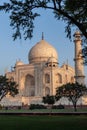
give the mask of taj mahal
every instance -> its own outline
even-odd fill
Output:
[[[81,43],[82,45],[81,35],[79,31],[76,31],[74,35],[75,56],[74,57],[75,66],[74,68],[68,64],[64,63],[61,67],[59,67],[58,60],[58,55],[56,49],[50,44],[45,40],[43,34],[41,40],[34,45],[30,50],[28,54],[28,59],[29,63],[28,64],[24,64],[21,60],[16,61],[15,65],[14,70],[10,71],[11,72],[6,72],[6,77],[11,79],[17,82],[19,91],[19,94],[14,97],[14,98],[9,95],[6,97],[2,99],[1,104],[6,105],[19,105],[26,104],[28,105],[32,103],[37,103],[37,104],[42,102],[42,97],[48,95],[55,95],[56,91],[56,88],[59,87],[64,84],[77,82],[81,84],[85,84],[85,80],[84,69],[83,60],[81,50],[82,52],[82,48]],[[68,102],[64,99],[63,98],[63,102],[67,104]],[[83,97],[83,103],[85,103],[86,105],[86,103]],[[82,102],[82,99],[81,100]]]

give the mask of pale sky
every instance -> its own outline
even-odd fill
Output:
[[[44,39],[49,43],[55,47],[58,53],[58,58],[59,66],[61,66],[65,61],[66,63],[68,59],[68,64],[74,67],[74,45],[73,40],[71,43],[70,41],[66,36],[64,31],[64,27],[65,27],[63,22],[61,21],[56,20],[53,15],[50,11],[41,10],[41,16],[36,19],[35,22],[35,26],[33,36],[33,37],[30,41],[29,39],[25,41],[23,38],[20,40],[13,41],[12,37],[12,33],[14,32],[10,26],[10,21],[8,15],[3,12],[1,13],[0,11],[0,62],[0,74],[4,74],[5,70],[10,70],[12,65],[13,66],[14,66],[16,62],[16,60],[20,59],[26,64],[28,64],[28,55],[29,51],[33,45],[34,45],[41,40],[41,36],[43,31],[44,33]],[[85,67],[85,77],[87,74],[87,67]],[[85,81],[87,84],[87,77]],[[74,29],[73,31],[75,31]]]

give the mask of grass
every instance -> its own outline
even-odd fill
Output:
[[[3,130],[78,130],[76,129],[83,130],[87,130],[87,117],[85,116],[0,116],[0,129]]]

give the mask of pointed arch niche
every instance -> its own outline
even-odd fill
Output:
[[[45,83],[50,83],[50,75],[49,74],[45,74]]]
[[[45,96],[50,95],[50,89],[51,88],[47,87],[45,89]]]
[[[56,80],[57,78],[56,82],[58,83],[62,83],[62,78],[61,74],[57,73],[59,74],[56,74]]]
[[[34,76],[33,76],[29,74],[27,76],[26,74],[25,81],[25,96],[35,96],[35,81]]]

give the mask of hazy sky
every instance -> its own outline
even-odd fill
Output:
[[[20,40],[13,41],[12,37],[12,33],[14,32],[10,26],[10,21],[8,15],[3,12],[1,13],[0,11],[0,62],[0,74],[4,74],[5,70],[10,70],[12,65],[13,66],[14,66],[17,60],[21,59],[25,64],[28,64],[28,55],[30,48],[34,45],[39,41],[41,40],[41,36],[43,31],[44,33],[44,39],[48,42],[55,47],[58,53],[58,58],[59,66],[61,66],[65,61],[66,63],[68,59],[68,64],[74,67],[74,60],[73,62],[74,56],[74,45],[73,40],[71,43],[70,41],[66,36],[64,30],[65,24],[61,21],[56,20],[53,15],[50,11],[41,10],[41,16],[36,19],[35,22],[35,26],[33,36],[34,37],[30,40],[26,40],[26,42],[23,38]],[[87,67],[85,67],[85,75],[87,75]]]

